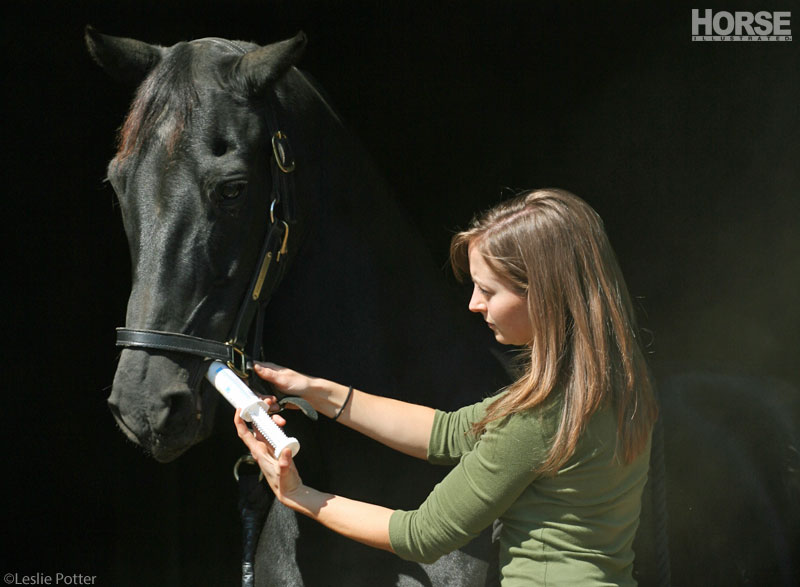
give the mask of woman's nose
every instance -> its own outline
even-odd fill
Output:
[[[468,307],[469,310],[476,313],[480,312],[481,313],[485,311],[485,303],[480,293],[476,287],[474,287],[472,295]]]

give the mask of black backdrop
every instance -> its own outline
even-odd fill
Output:
[[[797,43],[691,42],[691,7],[731,10],[792,10],[782,2],[554,2],[441,2],[196,0],[192,1],[5,2],[2,7],[3,101],[4,304],[2,310],[6,382],[3,397],[4,487],[2,573],[91,574],[99,585],[235,585],[239,547],[236,489],[229,471],[240,450],[224,408],[214,436],[171,465],[156,464],[119,434],[104,403],[115,367],[114,327],[123,323],[129,276],[127,249],[112,191],[102,178],[132,91],[115,85],[91,61],[83,48],[82,29],[88,22],[104,32],[165,44],[211,35],[269,43],[304,29],[310,40],[303,67],[319,79],[348,123],[363,140],[443,267],[450,231],[466,223],[472,213],[517,188],[560,185],[584,197],[602,214],[641,312],[643,325],[653,332],[651,355],[658,371],[692,367],[780,378],[798,386],[800,335],[799,75]]]

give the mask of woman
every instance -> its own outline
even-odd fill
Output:
[[[456,465],[416,511],[393,510],[317,491],[304,485],[287,450],[275,459],[268,445],[253,436],[238,415],[234,418],[240,436],[258,462],[277,498],[289,507],[350,538],[415,561],[429,562],[467,543],[497,518],[503,523],[500,538],[501,585],[631,585],[634,540],[649,460],[651,430],[658,413],[636,329],[628,291],[599,217],[583,200],[563,190],[548,189],[525,193],[488,211],[451,242],[451,262],[459,278],[468,272],[475,286],[468,309],[481,315],[500,343],[521,347],[521,376],[497,396],[450,413],[376,396],[270,364],[256,365],[257,374],[284,392],[304,397],[320,412],[395,449],[430,462]]]

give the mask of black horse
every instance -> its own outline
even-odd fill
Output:
[[[315,84],[295,67],[305,45],[304,35],[265,47],[213,38],[180,43],[168,48],[100,34],[89,28],[86,37],[91,54],[113,76],[140,86],[121,133],[119,151],[108,167],[108,177],[117,194],[130,247],[133,274],[124,341],[109,403],[121,430],[160,461],[170,461],[209,435],[218,395],[204,379],[205,359],[180,344],[224,343],[234,337],[231,360],[237,367],[248,339],[270,359],[381,394],[449,410],[496,392],[508,379],[502,364],[489,352],[490,334],[457,304],[443,274],[407,223],[357,141],[348,133]],[[257,583],[271,585],[484,585],[490,543],[487,536],[432,565],[419,565],[349,542],[299,518],[276,502],[270,513],[256,566]],[[396,508],[415,508],[445,471],[397,454],[328,421],[311,422],[293,417],[288,427],[302,442],[299,466],[306,481],[323,489]],[[261,291],[259,303],[241,302],[258,287]],[[263,313],[264,335],[259,337],[258,312]]]
[[[204,352],[229,354],[233,364],[242,368],[242,345],[279,362],[374,392],[450,410],[492,393],[506,382],[506,373],[488,352],[489,334],[454,302],[442,275],[405,220],[356,140],[348,133],[315,84],[295,67],[305,42],[302,36],[265,47],[220,39],[202,39],[165,48],[87,30],[87,43],[95,59],[114,77],[140,85],[107,175],[118,195],[131,252],[133,280],[121,355],[109,404],[122,431],[160,461],[170,461],[209,435],[218,394],[203,380]],[[800,524],[800,463],[798,431],[800,408],[797,391],[778,382],[715,374],[686,373],[661,377],[662,416],[636,544],[636,576],[642,585],[669,584],[670,572],[678,585],[796,583]],[[267,585],[483,585],[490,557],[487,537],[433,565],[415,565],[344,540],[276,504],[270,510],[257,556],[257,583]],[[443,472],[383,448],[335,424],[294,417],[288,427],[303,442],[298,464],[305,480],[319,488],[396,508],[415,508]],[[241,302],[258,289],[258,301]]]

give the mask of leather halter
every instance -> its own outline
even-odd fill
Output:
[[[267,233],[259,255],[255,270],[227,340],[223,342],[180,333],[147,329],[117,328],[116,345],[124,348],[153,349],[190,354],[207,359],[222,360],[241,377],[247,379],[251,368],[250,361],[262,358],[263,314],[268,301],[284,275],[287,264],[288,241],[290,225],[295,225],[297,221],[293,176],[296,163],[286,134],[277,128],[276,107],[267,108],[268,128],[272,135],[272,153],[270,157],[272,176],[272,199],[269,212]],[[245,52],[232,42],[220,39],[205,39],[225,45],[241,53]],[[282,217],[277,216],[280,210]],[[246,352],[249,339],[250,345]]]

